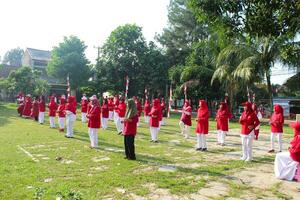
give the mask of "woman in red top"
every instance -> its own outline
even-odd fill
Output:
[[[209,112],[207,104],[205,100],[199,100],[199,106],[197,114],[196,122],[197,122],[196,132],[197,136],[197,146],[196,150],[199,151],[205,151],[207,150],[206,139],[206,135],[208,134],[208,130],[209,122],[208,123],[209,117]]]
[[[37,97],[35,97],[32,103],[32,106],[31,117],[35,119],[35,121],[38,121],[39,110],[39,106],[38,102]]]
[[[102,127],[104,130],[107,129],[108,125],[109,115],[109,109],[108,100],[106,99],[104,99],[103,106],[102,104],[101,111],[102,115],[101,122]]]
[[[242,104],[244,107],[244,111],[241,116],[239,122],[241,125],[241,134],[242,148],[243,154],[241,158],[241,160],[250,161],[252,160],[252,146],[254,135],[254,131],[255,129],[260,123],[255,113],[252,109],[252,105],[250,102],[246,102]]]
[[[22,113],[22,117],[29,118],[30,118],[31,114],[31,106],[32,108],[31,95],[29,94],[25,97],[25,101],[24,108]]]
[[[116,127],[119,119],[119,118],[117,110],[118,110],[119,101],[119,97],[117,94],[114,98],[114,102],[113,100],[114,106],[114,111],[113,116],[114,122],[116,125]]]
[[[91,148],[98,148],[98,132],[100,128],[101,124],[100,122],[101,120],[101,110],[99,102],[97,99],[98,98],[93,98],[92,101],[92,106],[90,110],[87,115],[88,121],[88,126],[89,130],[88,130],[91,143]]]
[[[145,101],[144,108],[144,122],[148,124],[150,119],[149,112],[150,114],[151,108],[150,102],[147,98]]]
[[[221,102],[218,110],[216,115],[217,127],[217,144],[223,146],[225,145],[225,137],[228,132],[228,123],[230,115],[228,111],[227,105],[225,102]]]
[[[69,96],[67,100],[66,109],[65,108],[66,116],[67,128],[67,132],[65,136],[65,137],[69,138],[73,138],[74,133],[73,129],[74,125],[74,123],[76,120],[76,100],[74,96]]]
[[[114,112],[113,113],[114,109],[114,105],[113,98],[109,98],[108,101],[109,115],[109,120],[113,120],[113,116]]]
[[[134,141],[136,133],[137,133],[138,113],[138,111],[135,103],[133,99],[129,99],[128,102],[128,109],[125,116],[124,123],[124,130],[123,132],[124,136],[124,140],[125,152],[126,156],[125,158],[129,160],[136,160],[135,151]]]
[[[151,138],[151,142],[153,142],[157,143],[158,141],[159,123],[160,106],[160,102],[159,99],[154,99],[153,102],[153,108],[152,106],[151,110],[148,115],[150,116],[150,128]]]
[[[45,103],[45,98],[42,94],[40,97],[39,103],[38,101],[39,109],[39,113],[38,120],[39,118],[39,123],[42,124],[44,123],[45,113],[46,108]]]
[[[270,136],[271,144],[271,149],[267,152],[272,153],[274,152],[274,138],[277,136],[279,148],[279,152],[283,151],[282,150],[282,142],[283,126],[284,122],[283,109],[280,105],[274,105],[274,112],[271,117],[270,120],[269,124],[271,125],[271,138]]]
[[[192,108],[191,107],[188,100],[185,100],[184,106],[183,106],[182,110],[182,114],[179,124],[181,131],[181,133],[185,136],[186,140],[189,136],[190,132],[190,127],[192,126],[191,117]]]
[[[53,96],[50,97],[50,102],[48,106],[49,109],[48,114],[49,114],[50,128],[55,128],[55,118],[58,105],[57,104],[55,101],[55,97]]]
[[[58,116],[59,132],[64,132],[65,120],[66,113],[65,110],[65,104],[66,98],[65,100],[65,95],[62,95],[60,99],[60,103],[57,110]]]
[[[293,139],[290,143],[291,145],[289,149],[289,152],[281,152],[276,154],[274,169],[276,177],[280,179],[293,180],[296,173],[296,170],[300,162],[300,134],[299,136],[300,130],[300,121],[293,123],[289,125],[294,129],[295,134]]]
[[[138,122],[137,126],[139,126],[140,118],[141,114],[143,109],[142,110],[142,105],[137,96],[135,99],[135,102],[138,113]]]
[[[87,121],[86,114],[87,116],[88,103],[89,103],[87,98],[85,94],[83,94],[83,96],[81,100],[81,121],[84,123],[88,122]]]
[[[22,114],[22,113],[24,109],[24,98],[23,93],[20,92],[17,97],[17,100],[18,106],[17,110],[21,118]]]
[[[116,124],[116,127],[119,135],[121,135],[123,131],[124,125],[123,127],[123,123],[126,111],[126,105],[123,98],[120,98],[120,102],[119,102],[118,106],[115,111],[117,113],[118,117]]]

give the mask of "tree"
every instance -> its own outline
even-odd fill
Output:
[[[22,48],[21,50],[18,46],[17,48],[12,49],[6,52],[4,56],[3,61],[2,63],[7,64],[14,66],[21,66],[22,64],[22,59],[24,52]]]
[[[300,9],[298,0],[283,1],[281,0],[267,1],[263,0],[251,1],[242,1],[196,0],[190,0],[190,6],[200,22],[205,22],[214,27],[223,27],[227,35],[230,36],[242,35],[249,39],[250,42],[261,42],[261,44],[257,50],[261,52],[260,62],[267,81],[270,104],[272,107],[272,88],[270,78],[270,74],[271,68],[276,60],[281,59],[277,50],[283,46],[289,44],[299,30],[300,26]]]
[[[69,37],[64,37],[64,41],[58,44],[58,46],[54,47],[51,53],[51,59],[47,67],[47,71],[49,75],[57,78],[62,82],[66,82],[68,74],[70,78],[70,84],[72,89],[78,89],[78,87],[85,85],[90,77],[90,73],[89,62],[84,53],[87,46],[80,39],[75,36],[71,36]]]
[[[97,78],[97,84],[102,87],[100,92],[109,91],[120,92],[124,92],[125,88],[125,77],[128,76],[130,80],[129,89],[129,96],[137,95],[139,96],[143,96],[146,86],[154,92],[163,92],[165,87],[164,83],[167,81],[167,67],[165,59],[158,48],[151,42],[148,46],[143,36],[141,27],[127,23],[126,25],[117,27],[110,35],[101,49],[101,54],[96,66]]]

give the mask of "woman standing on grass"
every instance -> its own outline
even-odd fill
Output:
[[[218,110],[216,115],[217,127],[217,144],[223,146],[225,145],[225,137],[228,132],[228,127],[230,114],[228,110],[227,105],[225,102],[221,102]]]
[[[244,110],[240,118],[239,122],[241,125],[241,137],[243,156],[242,154],[241,160],[250,161],[252,160],[252,146],[254,135],[254,131],[255,129],[260,123],[255,113],[252,109],[252,106],[250,102],[246,102],[242,104],[244,106]]]
[[[88,121],[88,131],[90,139],[91,144],[90,148],[98,148],[98,132],[100,128],[101,124],[100,122],[101,120],[101,111],[100,104],[96,97],[95,97],[91,99],[92,104],[91,108],[87,115]]]
[[[31,95],[29,93],[25,98],[24,108],[22,112],[22,117],[26,118],[30,118],[32,105],[31,99]]]
[[[197,114],[196,122],[197,122],[196,132],[197,136],[197,146],[196,150],[199,151],[207,151],[206,138],[207,133],[208,135],[209,119],[209,112],[207,104],[205,100],[199,100],[199,106]]]
[[[62,95],[60,99],[60,103],[57,110],[58,116],[59,132],[64,132],[65,122],[65,118],[66,114],[65,109],[65,95]]]
[[[188,100],[186,98],[184,105],[182,109],[182,115],[179,124],[181,131],[181,133],[186,139],[189,138],[190,130],[190,128],[192,125],[191,119],[192,109]]]
[[[65,136],[65,137],[69,138],[73,138],[74,133],[73,131],[74,123],[76,120],[76,100],[74,96],[69,96],[67,101],[66,108],[66,116],[67,128],[67,132]]]
[[[43,124],[44,123],[45,113],[46,108],[45,103],[45,98],[42,94],[40,97],[39,103],[38,101],[39,109],[39,114],[38,119],[40,124]]]
[[[123,131],[124,126],[123,123],[126,111],[126,105],[124,101],[124,98],[120,98],[120,101],[118,105],[116,110],[115,110],[118,116],[117,122],[116,123],[116,127],[119,135],[121,135]]]
[[[102,117],[101,118],[101,123],[103,130],[107,129],[108,126],[109,114],[110,111],[109,110],[108,100],[109,99],[105,98],[103,104],[101,108]]]
[[[269,122],[271,126],[271,133],[270,137],[271,143],[271,149],[267,152],[272,153],[274,152],[274,137],[277,137],[279,148],[279,152],[283,151],[282,150],[282,142],[283,126],[284,122],[283,109],[280,105],[274,105],[274,112],[271,117],[270,122]]]
[[[253,103],[252,106],[253,111],[254,111],[257,116],[258,120],[261,121],[262,117],[262,115],[260,111],[257,107],[256,104]],[[255,138],[253,139],[258,140],[259,133],[260,127],[260,125],[259,125],[255,128],[254,132]]]
[[[50,102],[48,106],[49,110],[48,115],[49,113],[50,128],[55,128],[55,118],[57,110],[58,105],[57,104],[55,101],[55,97],[53,96],[50,97]]]
[[[81,119],[82,123],[86,123],[87,121],[87,116],[86,118],[88,107],[88,103],[89,103],[87,98],[85,94],[83,94],[83,96],[81,100]]]
[[[135,103],[133,99],[129,99],[128,102],[128,109],[126,112],[125,118],[124,121],[124,130],[123,132],[124,136],[124,140],[125,152],[126,156],[125,158],[129,160],[136,160],[135,152],[135,148],[134,144],[135,136],[137,132],[138,115],[138,111]]]
[[[31,116],[35,121],[38,121],[39,109],[38,98],[36,97],[34,97],[34,99],[32,103],[32,107]]]
[[[151,110],[148,115],[150,116],[150,128],[151,138],[151,142],[153,142],[157,143],[158,141],[159,123],[160,106],[160,102],[159,99],[154,99],[153,101],[153,105],[151,109]]]
[[[150,102],[147,98],[145,101],[144,108],[144,122],[147,124],[149,124],[150,118],[149,114],[151,110],[151,107]]]

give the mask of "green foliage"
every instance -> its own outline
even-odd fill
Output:
[[[135,25],[127,24],[123,26],[120,26],[113,31],[104,44],[101,49],[101,56],[97,62],[95,70],[97,75],[96,84],[98,85],[100,93],[110,90],[121,93],[125,91],[125,77],[128,76],[130,80],[129,89],[129,96],[137,95],[139,96],[143,96],[145,87],[147,88],[153,93],[163,93],[167,82],[167,66],[165,57],[162,54],[160,49],[152,42],[147,45],[142,33],[142,28]]]
[[[70,84],[72,89],[76,89],[80,86],[84,86],[90,77],[90,71],[89,62],[86,57],[84,53],[87,47],[78,37],[74,36],[70,36],[68,37],[64,37],[64,41],[58,44],[51,52],[51,60],[48,64],[47,69],[48,74],[59,79],[63,82],[67,82],[66,81],[68,74],[70,78]]]
[[[2,63],[7,64],[14,66],[21,66],[22,64],[22,59],[24,52],[24,50],[18,47],[13,49],[12,49],[6,52],[3,59]]]

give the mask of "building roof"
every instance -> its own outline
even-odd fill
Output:
[[[25,49],[27,50],[31,58],[31,59],[38,60],[42,60],[49,61],[51,58],[51,52],[49,51],[42,50],[30,48]]]
[[[12,70],[13,71],[14,71],[18,69],[19,68],[21,67],[17,66],[14,66],[5,64],[1,64],[0,67],[0,78],[7,78]]]

